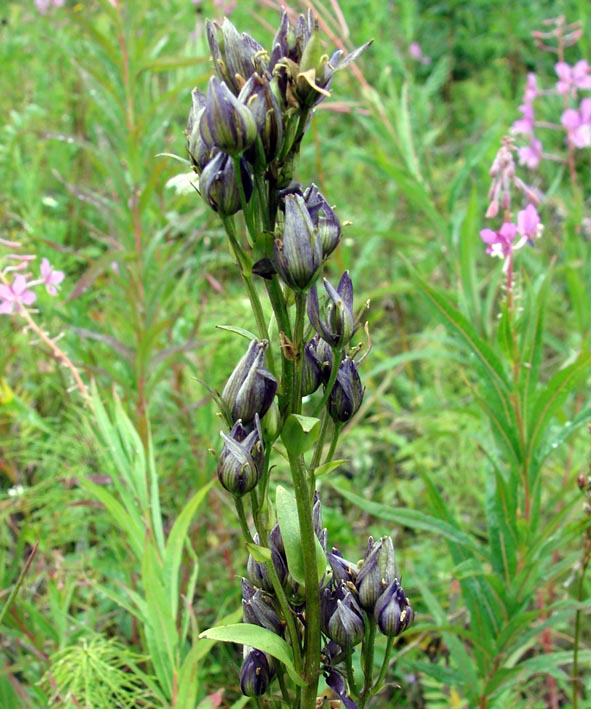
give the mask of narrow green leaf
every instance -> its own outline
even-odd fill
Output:
[[[217,329],[219,329],[237,334],[249,340],[258,340],[258,336],[246,329],[241,327],[236,326],[222,325],[216,325]]]
[[[475,540],[450,523],[419,511],[406,508],[397,508],[372,501],[351,492],[339,486],[337,482],[331,480],[329,484],[341,495],[361,509],[374,516],[413,529],[418,529],[432,533],[438,536],[443,536],[449,541],[459,544],[476,554],[483,555],[483,551]]]
[[[169,700],[172,696],[178,669],[176,665],[178,658],[178,636],[176,626],[176,617],[172,615],[166,592],[165,585],[155,543],[152,539],[148,539],[145,546],[145,552],[142,564],[142,576],[145,592],[147,608],[147,623],[145,627],[146,640],[157,677]]]
[[[277,515],[286,554],[289,572],[297,583],[305,587],[304,563],[298,513],[295,496],[280,484],[276,491],[276,503]],[[318,571],[318,579],[320,580],[326,571],[326,559],[322,548],[316,536],[314,536],[316,547],[316,556]]]
[[[195,639],[192,647],[183,660],[178,676],[178,688],[177,693],[176,706],[180,709],[186,708],[191,709],[196,705],[200,682],[199,669],[200,665],[199,656],[199,640]]]
[[[263,563],[270,562],[272,559],[272,553],[270,549],[256,544],[247,543],[246,546],[249,552],[253,557],[256,562]]]
[[[200,489],[187,503],[177,518],[170,532],[166,545],[163,563],[163,578],[167,580],[170,605],[174,617],[178,612],[179,589],[179,573],[184,545],[188,540],[186,535],[193,518],[197,510],[211,489],[213,480]]]
[[[209,629],[200,634],[199,638],[206,638],[217,641],[237,643],[253,647],[274,657],[284,665],[291,679],[299,686],[305,686],[305,683],[297,673],[294,666],[291,649],[285,640],[269,630],[252,624],[241,623],[232,625],[220,626]]]
[[[330,461],[320,466],[313,472],[317,478],[330,473],[337,469],[342,465],[348,462],[347,458]]]
[[[588,375],[591,364],[591,353],[584,353],[572,364],[557,372],[544,387],[543,391],[539,394],[531,413],[531,429],[528,442],[527,453],[530,460],[540,460],[540,449],[545,448],[544,436],[551,421],[568,396],[581,379]]]
[[[125,538],[138,562],[142,560],[145,532],[140,520],[135,517],[131,517],[125,508],[115,497],[110,491],[82,477],[79,481],[80,486],[102,503],[110,514],[115,524],[124,534]]]

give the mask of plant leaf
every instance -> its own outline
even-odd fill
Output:
[[[284,665],[291,679],[299,686],[305,686],[305,683],[296,671],[293,662],[291,649],[284,639],[265,628],[245,623],[235,624],[211,628],[201,633],[199,637],[224,642],[232,642],[254,647],[274,657]]]

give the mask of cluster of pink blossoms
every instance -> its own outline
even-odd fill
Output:
[[[48,293],[53,296],[57,295],[58,290],[57,286],[61,284],[65,277],[63,272],[54,270],[47,258],[43,258],[40,267],[40,277],[35,279],[28,273],[22,273],[35,257],[11,254],[4,258],[8,261],[18,261],[17,265],[8,265],[0,270],[0,314],[22,313],[23,308],[30,306],[36,301],[36,295],[33,289],[37,286],[43,285]],[[1,244],[5,246],[18,247],[16,243],[0,240]]]
[[[65,3],[65,0],[35,0],[35,4],[38,11],[42,14],[47,14],[51,8],[56,8],[63,7]]]
[[[508,221],[504,223],[498,231],[486,228],[480,231],[480,237],[487,246],[486,250],[489,255],[505,259],[504,270],[508,269],[512,253],[527,244],[533,245],[535,239],[541,237],[542,225],[535,206],[530,203],[526,208],[517,214],[517,224]]]
[[[584,98],[579,102],[579,91],[591,89],[591,68],[586,60],[581,60],[572,66],[563,61],[556,63],[555,68],[558,79],[553,90],[538,90],[536,76],[532,73],[528,74],[523,103],[518,107],[523,117],[514,122],[512,128],[513,134],[523,134],[528,138],[529,144],[519,149],[519,162],[531,169],[536,169],[542,158],[542,144],[533,131],[540,125],[547,128],[553,127],[565,131],[567,143],[576,148],[591,147],[591,98]],[[566,108],[561,115],[560,125],[554,126],[548,123],[536,124],[534,108],[534,100],[543,95],[553,94],[561,95],[574,104],[578,103],[577,107]]]
[[[515,165],[513,157],[514,148],[512,138],[506,137],[494,160],[490,172],[492,183],[489,192],[489,205],[485,216],[492,219],[502,212],[505,220],[499,230],[486,228],[480,231],[480,237],[487,246],[486,250],[489,255],[504,259],[504,272],[509,269],[513,253],[527,244],[533,245],[534,241],[541,236],[543,228],[535,205],[538,201],[538,197],[534,190],[524,183],[515,173]],[[510,221],[512,194],[514,190],[522,194],[528,202],[527,207],[518,213],[516,224]]]

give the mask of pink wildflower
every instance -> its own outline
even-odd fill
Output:
[[[526,209],[519,212],[517,218],[517,231],[526,242],[533,245],[534,240],[540,236],[542,227],[538,213],[534,205],[530,203],[526,208]],[[518,248],[517,244],[514,248]]]
[[[567,141],[578,148],[583,148],[591,146],[591,98],[584,98],[581,103],[578,111],[574,109],[568,109],[562,113],[561,122],[567,132]]]
[[[60,284],[64,279],[65,276],[63,272],[53,270],[47,258],[43,258],[40,269],[41,273],[42,281],[45,286],[48,293],[54,296],[57,294],[57,290],[55,286]]]
[[[513,252],[513,245],[517,232],[516,226],[510,222],[505,222],[499,231],[494,231],[490,229],[483,229],[480,233],[481,238],[488,246],[486,251],[490,255],[494,257],[506,258]]]
[[[38,11],[42,14],[47,14],[47,13],[51,7],[57,8],[59,7],[63,7],[65,3],[65,0],[35,0],[35,4]]]
[[[591,79],[590,68],[586,60],[581,60],[572,67],[565,62],[558,62],[555,66],[555,70],[559,80],[556,85],[558,93],[563,94],[575,94],[577,89],[591,89]]]
[[[0,284],[0,314],[8,314],[21,311],[23,305],[26,306],[30,305],[36,300],[36,296],[28,287],[27,279],[24,275],[20,274],[15,276],[14,280],[10,285]]]
[[[415,41],[410,44],[408,49],[410,57],[423,65],[427,65],[431,63],[431,58],[424,55],[421,47],[419,43]]]
[[[525,165],[530,169],[536,169],[540,162],[542,157],[542,145],[540,141],[535,138],[532,133],[530,137],[530,144],[527,146],[519,148],[518,153],[520,164]]]
[[[505,259],[504,270],[508,268],[509,260],[514,251],[518,250],[528,243],[533,244],[534,239],[539,238],[543,229],[537,210],[533,204],[529,204],[526,209],[519,212],[516,225],[511,222],[505,222],[499,231],[484,229],[480,231],[480,237],[487,246],[486,252],[491,256]],[[516,241],[517,234],[521,238]]]
[[[534,73],[529,73],[524,95],[524,103],[519,107],[519,111],[523,114],[523,118],[516,120],[513,125],[511,130],[515,133],[533,134],[535,120],[533,102],[538,95],[536,76]]]

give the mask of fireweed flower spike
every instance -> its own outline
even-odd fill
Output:
[[[269,344],[266,340],[260,341],[252,340],[248,349],[234,370],[222,392],[221,398],[228,407],[233,421],[241,420],[245,425],[254,420],[256,413],[261,419],[273,402],[277,388],[277,381],[269,371],[265,369],[263,365],[265,352]]]
[[[567,132],[567,139],[570,144],[577,148],[583,148],[591,146],[591,98],[586,98],[581,101],[579,110],[571,109],[564,111],[561,118],[561,122]]]
[[[64,279],[65,275],[63,272],[54,270],[47,258],[43,258],[40,268],[41,274],[41,279],[48,293],[53,296],[57,295],[57,290],[56,286],[60,285]]]
[[[584,90],[591,89],[591,69],[586,60],[580,60],[573,67],[565,62],[558,62],[555,66],[555,70],[559,80],[556,85],[557,93],[564,94],[576,95],[578,89]]]
[[[499,231],[484,228],[480,233],[481,239],[488,245],[486,250],[489,255],[505,259],[504,272],[508,268],[510,257],[515,251],[521,248],[527,243],[533,245],[534,240],[541,236],[543,228],[536,209],[531,203],[527,208],[518,213],[517,225],[510,222],[505,222]],[[520,238],[516,241],[518,234]]]
[[[36,296],[34,292],[29,289],[30,285],[24,275],[18,274],[10,285],[0,284],[0,314],[8,314],[20,312],[22,306],[28,306],[35,302]]]
[[[353,312],[353,285],[347,270],[341,278],[336,289],[324,278],[324,286],[329,297],[329,301],[326,310],[326,316],[323,320],[320,316],[320,309],[317,288],[313,286],[308,296],[308,316],[312,325],[318,334],[329,344],[335,348],[343,347],[347,345],[355,331],[355,322]]]

